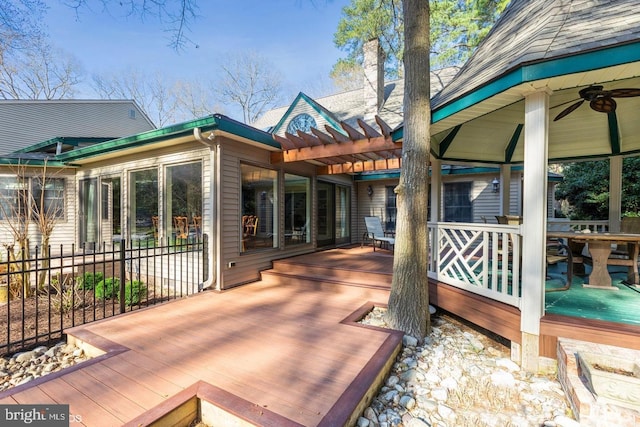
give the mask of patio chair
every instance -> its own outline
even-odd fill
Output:
[[[185,239],[188,237],[189,229],[188,221],[186,216],[174,216],[173,218],[174,226],[174,230],[176,239]]]
[[[367,229],[366,238],[372,240],[373,244],[373,249],[375,253],[376,243],[379,243],[381,248],[384,245],[393,248],[396,240],[392,237],[387,237],[383,230],[381,221],[379,217],[375,216],[368,216],[364,217],[366,229]]]

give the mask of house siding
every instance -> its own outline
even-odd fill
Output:
[[[283,210],[283,171],[313,178],[315,174],[315,167],[307,164],[270,165],[270,151],[239,143],[220,136],[217,140],[221,145],[222,156],[221,187],[222,220],[220,266],[222,270],[222,282],[219,289],[226,289],[260,279],[260,271],[271,268],[273,260],[314,251],[315,242],[287,247],[281,237],[277,248],[258,250],[241,253],[241,183],[240,164],[244,163],[279,171],[279,186],[278,193],[279,213]],[[281,231],[284,226],[284,220],[280,214],[278,227]],[[315,184],[312,178],[312,199],[315,204]]]
[[[145,114],[133,101],[125,100],[0,100],[0,155],[5,154],[57,137],[70,137],[87,138],[91,137],[112,138],[131,135],[150,130],[155,127]],[[130,110],[135,112],[131,118]]]

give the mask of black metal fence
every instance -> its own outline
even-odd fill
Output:
[[[0,264],[0,355],[13,353],[39,345],[47,345],[62,338],[65,329],[187,296],[200,291],[208,276],[208,244],[206,235],[196,240],[187,239],[159,242],[119,242],[107,250],[97,251],[73,245],[57,248],[49,247],[46,252],[37,247],[29,254],[8,250]]]

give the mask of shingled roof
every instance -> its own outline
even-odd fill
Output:
[[[492,29],[454,79],[432,99],[432,108],[436,109],[503,76],[524,65],[538,63],[631,42],[637,42],[640,37],[640,2],[634,0],[512,0]]]
[[[365,107],[362,88],[313,99],[316,103],[331,114],[336,121],[343,122],[355,127],[358,119],[363,119]],[[400,124],[403,118],[404,79],[385,82],[384,97],[384,102],[378,114],[383,120],[393,128]],[[267,112],[251,125],[257,128],[269,131],[278,123],[291,106],[287,105]],[[432,94],[437,93],[451,80],[458,70],[455,66],[431,72],[431,88]]]

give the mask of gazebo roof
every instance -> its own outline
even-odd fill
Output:
[[[438,158],[451,161],[474,161],[484,163],[517,163],[523,161],[524,97],[533,91],[546,90],[550,92],[550,121],[571,103],[579,100],[578,90],[594,85],[601,85],[607,90],[622,88],[640,88],[640,4],[635,0],[575,0],[571,1],[541,0],[537,1],[513,0],[486,38],[452,81],[432,99],[432,153]],[[549,160],[562,160],[640,153],[640,124],[637,113],[640,109],[640,97],[616,98],[617,111],[605,114],[592,110],[587,102],[562,119],[551,122],[549,132]],[[402,138],[402,128],[393,136]]]

